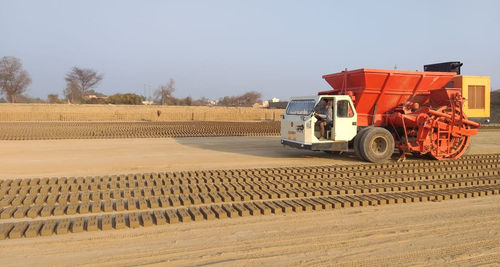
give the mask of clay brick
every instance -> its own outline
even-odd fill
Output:
[[[116,201],[114,206],[116,211],[121,211],[125,210],[125,200],[123,199],[120,199],[116,200]]]
[[[213,192],[209,193],[209,194],[211,198],[213,203],[218,203],[222,202],[222,198],[221,197],[218,193],[214,192]]]
[[[269,199],[271,198],[271,194],[270,194],[263,190],[256,190],[256,192],[259,196],[260,199],[265,200]]]
[[[197,194],[195,195],[190,195],[189,197],[191,201],[194,205],[197,205],[202,203],[202,201],[198,195]]]
[[[189,195],[187,195],[183,194],[185,195],[181,195],[180,194],[179,199],[182,205],[187,206],[187,205],[191,205],[191,198],[190,200]]]
[[[20,222],[14,224],[14,228],[9,232],[9,237],[10,239],[21,238],[28,227],[29,226],[28,222]]]
[[[171,224],[178,223],[179,221],[179,217],[175,210],[169,209],[170,210],[166,210],[166,215],[168,223]]]
[[[266,205],[263,204],[263,202],[254,202],[253,204],[260,210],[261,214],[266,215],[270,215],[272,212],[271,208]]]
[[[29,205],[33,204],[36,197],[37,196],[32,195],[28,195],[23,201],[23,205]]]
[[[128,220],[130,229],[131,228],[138,228],[140,225],[139,216],[135,212],[133,213],[129,213],[128,216],[129,220]]]
[[[208,207],[206,206],[204,206],[200,208],[201,215],[202,214],[206,220],[212,220],[216,218],[216,216],[214,212]]]
[[[332,204],[319,198],[313,198],[315,199],[310,199],[311,203],[312,202],[318,203],[321,207],[321,209],[323,209],[327,210],[332,209]]]
[[[47,195],[45,194],[41,194],[37,196],[36,197],[34,201],[34,204],[37,205],[43,204],[44,203],[46,198],[47,198]]]
[[[254,203],[250,202],[248,203],[244,203],[244,206],[249,210],[251,215],[255,216],[256,215],[261,215],[262,213],[261,214],[261,209],[258,208]]]
[[[220,192],[218,193],[221,198],[223,202],[229,202],[233,201],[232,197],[226,192]]]
[[[90,207],[90,203],[81,203],[78,208],[78,213],[81,214],[85,214],[89,213]]]
[[[300,199],[294,199],[296,200],[291,200],[294,202],[301,206],[302,206],[303,211],[311,211],[313,210],[313,206],[307,202],[304,201]]]
[[[357,207],[361,205],[360,201],[359,201],[355,199],[350,196],[339,196],[338,198],[343,200],[346,202],[344,203],[349,203],[348,206],[353,207]]]
[[[269,201],[267,202],[263,202],[263,204],[270,208],[272,213],[277,214],[282,214],[283,212],[283,211],[282,207],[279,206],[273,202]]]
[[[202,202],[202,203],[206,204],[208,203],[212,203],[212,199],[208,193],[200,193],[199,196]]]
[[[147,226],[152,226],[153,224],[153,219],[150,213],[151,212],[145,211],[140,213],[141,221],[142,225],[146,227]]]
[[[102,205],[101,201],[96,201],[98,202],[91,202],[90,205],[90,212],[93,213],[97,213],[101,212],[101,205]]]
[[[78,203],[79,199],[79,194],[77,193],[70,193],[69,196],[69,203]]]
[[[100,195],[101,200],[110,200],[111,198],[111,196],[110,191],[101,191],[100,193],[101,197]]]
[[[188,222],[192,220],[191,216],[188,212],[187,209],[183,208],[177,210],[177,213],[182,222]]]
[[[127,198],[126,199],[130,198],[132,194],[131,195],[131,190],[129,189],[124,189],[122,194],[123,198]]]
[[[125,228],[126,224],[125,215],[123,214],[117,214],[114,219],[113,227],[116,229],[121,229]]]
[[[293,206],[286,204],[284,201],[280,200],[278,201],[274,201],[273,203],[282,208],[283,212],[285,213],[289,213],[293,211]]]
[[[27,212],[26,216],[32,218],[33,218],[37,217],[41,210],[42,210],[42,206],[38,205],[30,207],[28,211]]]
[[[42,227],[40,231],[40,235],[43,236],[48,236],[52,235],[57,224],[57,221],[55,220],[52,220],[44,222]]]
[[[243,201],[243,199],[240,195],[235,192],[227,192],[230,197],[233,201]]]
[[[237,203],[233,204],[233,206],[238,212],[240,216],[248,216],[250,215],[250,211],[242,204],[240,203]]]
[[[71,225],[71,232],[76,233],[83,232],[84,228],[85,221],[83,217],[78,217],[77,219],[76,217]]]
[[[61,234],[67,234],[71,223],[71,220],[69,219],[61,219],[58,224],[56,230],[56,234],[60,235]]]
[[[146,197],[150,197],[152,195],[151,190],[150,188],[144,188],[142,192],[143,192],[143,196]]]
[[[163,212],[164,211],[156,210],[153,212],[154,221],[156,225],[161,225],[166,224],[166,218]]]
[[[228,216],[232,218],[235,217],[237,217],[239,214],[237,210],[230,204],[223,204],[222,207],[227,213]]]
[[[203,220],[203,214],[197,209],[199,208],[193,207],[189,207],[188,210],[189,214],[190,214],[193,221],[199,221]]]
[[[241,200],[244,201],[248,201],[252,200],[252,195],[246,192],[237,192],[237,194],[241,196]]]
[[[211,208],[217,217],[217,218],[221,219],[223,218],[227,218],[228,214],[226,213],[228,212],[221,208],[223,207],[216,205],[212,205]]]
[[[112,215],[103,215],[101,218],[100,229],[103,230],[108,230],[112,229]]]
[[[109,212],[113,211],[113,201],[111,200],[106,200],[102,201],[102,211],[107,212]]]
[[[58,195],[51,194],[49,195],[48,196],[46,200],[46,202],[48,205],[52,205],[55,204],[57,199]]]
[[[98,217],[96,216],[91,216],[87,218],[86,229],[88,231],[94,231],[98,230]]]
[[[75,203],[74,203],[67,205],[66,214],[68,215],[72,215],[76,214],[77,208],[78,210],[79,205]]]
[[[83,202],[89,202],[90,200],[90,192],[81,192],[79,195],[80,200]],[[78,193],[73,193],[76,194]]]
[[[63,193],[60,195],[59,196],[57,200],[57,203],[62,204],[66,204],[68,201],[68,195],[67,193]]]
[[[10,231],[14,228],[14,224],[12,223],[8,223],[0,225],[0,240],[6,239],[8,236]]]
[[[158,197],[158,202],[160,206],[165,208],[170,206],[170,204],[168,199],[169,198],[165,196],[162,196]]]
[[[133,198],[128,198],[127,201],[127,210],[132,211],[132,210],[136,210],[137,208],[136,204],[136,200]]]
[[[291,207],[294,212],[301,212],[303,211],[303,207],[300,205],[290,200],[283,200],[282,203],[284,203],[289,206]]]
[[[308,204],[312,207],[313,210],[321,210],[323,209],[323,205],[322,204],[315,201],[312,200],[314,199],[302,199],[302,201]]]
[[[14,213],[13,216],[13,218],[21,218],[25,217],[26,214],[29,208],[29,206],[21,206],[23,207],[18,207]]]
[[[4,208],[2,211],[1,216],[0,214],[0,219],[7,219],[12,217],[14,213],[15,211],[16,213],[17,208],[15,207],[7,207],[9,208]]]

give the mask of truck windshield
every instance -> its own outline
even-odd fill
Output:
[[[314,99],[310,99],[308,100],[292,100],[289,104],[287,108],[286,113],[288,115],[308,115],[312,112],[315,105],[315,101]]]

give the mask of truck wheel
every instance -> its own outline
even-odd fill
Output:
[[[368,130],[374,127],[366,127],[362,129],[361,129],[357,134],[354,139],[353,144],[353,148],[355,153],[357,157],[363,159],[361,155],[359,144],[362,137],[366,132]]]
[[[379,163],[385,161],[391,157],[394,151],[394,139],[391,133],[387,130],[383,128],[379,127],[371,127],[365,132],[364,132],[359,141],[359,148],[361,156],[364,160],[375,163]]]

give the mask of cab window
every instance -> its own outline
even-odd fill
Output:
[[[337,117],[353,117],[354,115],[354,113],[349,101],[347,100],[341,100],[337,101]]]

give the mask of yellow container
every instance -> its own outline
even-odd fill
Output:
[[[472,118],[476,120],[480,120],[485,119],[490,117],[490,95],[491,91],[490,86],[490,77],[486,76],[455,76],[453,80],[454,82],[454,87],[458,88],[462,88],[462,95],[466,100],[463,109],[468,118]]]

